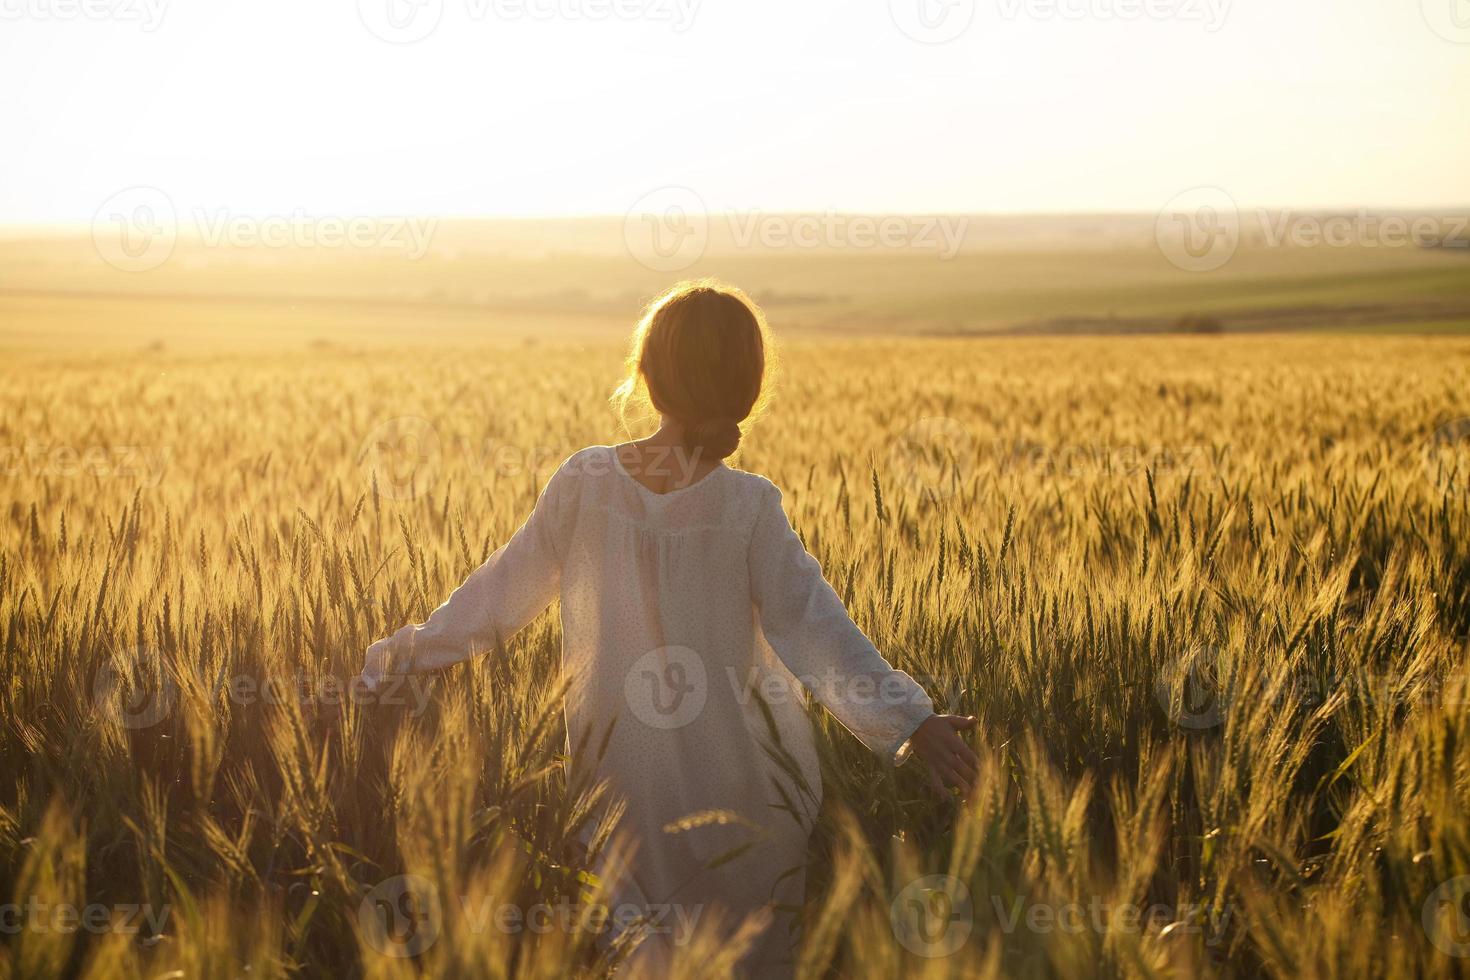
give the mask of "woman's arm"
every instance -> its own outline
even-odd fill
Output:
[[[441,669],[493,649],[545,610],[559,590],[561,562],[555,529],[560,519],[568,478],[564,465],[545,486],[529,518],[515,533],[512,538],[475,571],[422,624],[406,626],[369,646],[361,679],[372,690],[384,676]]]
[[[782,661],[828,710],[862,742],[885,759],[900,765],[912,750],[929,765],[931,780],[938,786],[936,776],[968,791],[978,770],[978,760],[956,732],[974,725],[974,720],[934,714],[932,700],[909,675],[892,667],[851,619],[841,601],[823,575],[819,563],[805,549],[782,509],[780,490],[770,486],[753,530],[749,563],[753,595],[764,636]]]

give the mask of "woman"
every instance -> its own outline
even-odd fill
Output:
[[[808,838],[820,799],[820,773],[803,691],[809,692],[880,758],[897,765],[912,751],[926,763],[932,785],[972,789],[979,763],[957,732],[973,727],[974,718],[934,715],[931,700],[908,675],[892,668],[851,620],[781,509],[781,492],[765,478],[725,466],[766,389],[767,329],[759,309],[738,290],[703,281],[678,285],[652,303],[636,331],[621,402],[646,394],[663,423],[651,437],[623,445],[590,447],[571,456],[550,479],[527,522],[422,625],[406,627],[369,648],[363,676],[371,686],[386,674],[437,669],[495,648],[559,597],[569,691],[566,712],[575,779],[607,782],[611,797],[626,807],[618,829],[635,849],[627,872],[611,883],[615,908],[629,902],[665,924],[707,919],[761,930],[743,966],[762,977],[788,969],[792,931],[772,911],[801,906]],[[682,934],[658,930],[644,942],[639,959],[656,964]]]

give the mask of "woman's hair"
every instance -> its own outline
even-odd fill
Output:
[[[612,397],[626,425],[628,404],[645,399],[657,412],[678,422],[684,430],[686,448],[706,458],[722,459],[736,452],[742,435],[740,424],[764,407],[770,348],[766,320],[756,304],[737,288],[706,279],[679,283],[650,302],[635,331],[627,363],[628,375]]]

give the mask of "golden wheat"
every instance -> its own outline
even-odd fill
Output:
[[[984,787],[965,808],[933,799],[914,767],[886,771],[832,721],[816,713],[828,798],[814,838],[799,974],[817,976],[1414,975],[1466,970],[1470,846],[1466,636],[1470,628],[1470,527],[1464,449],[1470,343],[1409,339],[1143,339],[809,342],[789,345],[775,403],[736,462],[781,483],[793,521],[864,629],[947,708],[980,716]],[[574,839],[599,814],[595,788],[566,785],[555,615],[544,616],[503,651],[403,690],[398,704],[361,704],[346,686],[370,640],[425,614],[522,521],[549,471],[579,446],[621,439],[606,401],[622,352],[541,344],[437,353],[19,358],[1,369],[6,492],[0,583],[4,670],[0,859],[9,888],[0,974],[19,977],[289,974],[595,976],[615,970],[626,949],[601,950],[585,916],[600,892]],[[541,932],[493,925],[484,909],[573,903],[573,923]],[[680,950],[679,971],[701,977],[730,971],[739,947],[696,933]],[[384,941],[371,925],[385,883],[401,889],[385,898],[431,932]],[[94,908],[97,922],[81,928],[57,910]]]

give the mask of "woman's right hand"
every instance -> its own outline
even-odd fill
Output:
[[[973,793],[979,776],[979,760],[960,735],[961,731],[973,730],[978,722],[974,716],[942,715],[935,714],[925,720],[911,736],[909,742],[913,752],[921,758],[927,767],[930,783],[941,796],[947,796],[945,785],[960,789],[964,798],[968,800]]]
[[[362,684],[369,694],[375,692],[382,679],[387,660],[388,647],[390,638],[383,638],[370,645],[365,654],[363,668],[354,680],[355,683]]]

